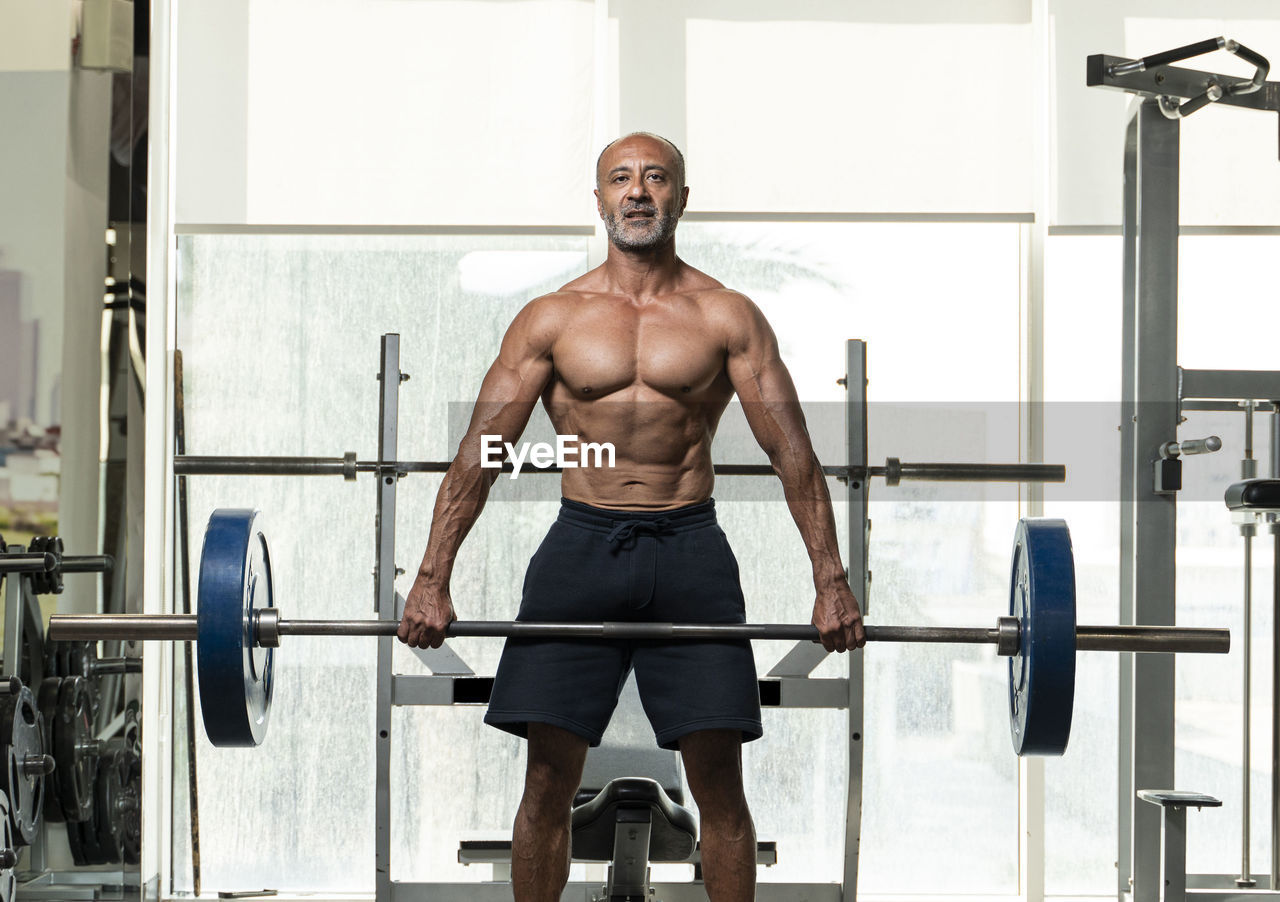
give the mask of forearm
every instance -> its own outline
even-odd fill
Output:
[[[784,493],[791,515],[800,533],[811,561],[814,583],[819,590],[847,579],[838,542],[831,498],[819,461],[810,447],[802,451],[784,452],[771,455],[771,462],[783,485]]]
[[[446,590],[449,586],[455,559],[459,549],[484,507],[496,470],[481,468],[478,454],[473,456],[460,453],[448,469],[437,494],[427,547],[417,575],[433,585]]]

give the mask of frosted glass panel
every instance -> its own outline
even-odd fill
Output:
[[[1225,806],[1188,819],[1188,872],[1229,874],[1239,867],[1241,838],[1243,542],[1221,499],[1225,487],[1239,478],[1244,442],[1244,414],[1186,411],[1179,437],[1221,436],[1222,451],[1186,460],[1178,506],[1177,571],[1179,626],[1230,627],[1234,646],[1229,656],[1180,656],[1176,668],[1176,773],[1178,786],[1218,796]],[[1081,621],[1109,622],[1118,615],[1119,468],[1118,399],[1120,392],[1121,268],[1122,241],[1119,237],[1056,237],[1049,240],[1046,257],[1046,455],[1068,465],[1068,483],[1047,489],[1047,512],[1070,520],[1076,561]],[[1104,655],[1080,655],[1073,736],[1066,757],[1048,764],[1047,887],[1051,894],[1113,893],[1116,840],[1114,768],[1097,766],[1117,759],[1117,663]],[[1179,359],[1184,365],[1229,368],[1275,368],[1265,351],[1271,305],[1257,300],[1271,289],[1261,263],[1275,238],[1183,236],[1180,247]],[[1265,870],[1270,770],[1266,728],[1270,716],[1271,608],[1269,600],[1270,536],[1255,540],[1253,638],[1252,856],[1258,870]],[[1268,474],[1270,414],[1255,417],[1254,453],[1260,474]],[[1232,260],[1231,291],[1222,292],[1222,260]]]
[[[1275,711],[1272,694],[1273,622],[1272,578],[1273,538],[1263,526],[1253,541],[1253,590],[1251,627],[1244,621],[1244,541],[1221,500],[1223,489],[1240,478],[1240,463],[1244,450],[1244,417],[1242,412],[1192,412],[1182,428],[1187,436],[1220,435],[1224,448],[1196,466],[1184,465],[1184,493],[1193,498],[1214,499],[1178,505],[1178,624],[1231,628],[1232,650],[1228,656],[1185,656],[1202,660],[1178,660],[1176,675],[1177,776],[1179,784],[1216,796],[1224,803],[1211,817],[1188,817],[1188,871],[1194,873],[1238,874],[1241,863],[1243,807],[1243,653],[1245,629],[1251,630],[1251,861],[1254,874],[1270,871],[1270,723]],[[1269,476],[1271,415],[1255,415],[1254,452],[1259,476]]]
[[[1280,333],[1280,283],[1275,276],[1276,259],[1280,256],[1280,236],[1182,236],[1179,247],[1179,364],[1185,368],[1277,370],[1280,366],[1275,337]],[[1280,188],[1267,201],[1280,207]],[[1280,163],[1273,163],[1275,169],[1280,170]]]
[[[1081,623],[1113,623],[1119,615],[1119,431],[1121,312],[1121,239],[1106,237],[1050,237],[1045,259],[1045,460],[1067,465],[1067,482],[1045,487],[1045,515],[1066,518],[1071,530],[1076,571],[1078,618]],[[1046,760],[1046,893],[1053,895],[1103,895],[1115,892],[1117,843],[1118,663],[1114,655],[1085,653],[1077,657],[1077,685],[1070,743],[1063,758]]]
[[[587,265],[583,239],[189,236],[180,241],[179,344],[184,353],[189,453],[374,455],[377,335],[394,329],[403,335],[402,457],[448,458],[450,413],[472,397],[506,324],[526,299],[560,285]],[[753,296],[770,315],[804,398],[827,417],[840,411],[845,337],[870,338],[873,371],[888,397],[937,407],[983,397],[1007,404],[1017,394],[1017,226],[685,225],[682,236],[685,257]],[[269,740],[272,756],[199,747],[204,883],[209,887],[368,892],[372,884],[372,645],[356,640],[329,640],[281,655],[280,697]],[[964,653],[906,650],[869,658],[868,774],[863,887],[899,888],[910,857],[898,838],[906,828],[955,850],[954,868],[944,877],[912,872],[916,888],[1008,893],[1016,886],[1016,771],[1003,728],[1002,666],[987,649]],[[1013,503],[943,500],[929,492],[884,490],[877,512],[875,616],[883,621],[987,625],[1003,606]],[[484,780],[462,781],[439,800],[415,795],[393,811],[393,877],[403,880],[481,880],[487,875],[455,863],[459,839],[509,837],[523,769],[523,744],[480,724],[481,708],[396,711],[395,785],[422,785],[441,763],[471,772],[483,760]],[[206,479],[192,479],[193,551],[211,507],[249,503],[267,511],[280,564],[281,605],[319,617],[370,617],[372,517],[372,486],[319,479]],[[842,846],[845,740],[839,711],[765,711],[766,739],[744,752],[758,834],[778,842],[780,861],[762,880],[838,881]],[[752,620],[806,621],[813,605],[809,565],[776,481],[720,480],[721,519],[739,557]],[[523,568],[554,514],[554,500],[504,505],[499,497],[462,548],[453,586],[461,617],[511,619]],[[411,570],[423,546],[438,478],[414,476],[401,482],[397,563]],[[492,673],[501,642],[468,642],[462,654],[478,673]],[[757,667],[766,672],[787,649],[787,643],[758,643]],[[331,866],[301,850],[339,847],[349,852]],[[1016,451],[1016,435],[995,431],[978,442]],[[416,657],[397,648],[397,671],[422,672]],[[820,766],[797,772],[793,749],[806,748]],[[898,786],[918,786],[922,802],[903,809]],[[296,835],[288,850],[254,841],[262,835]],[[718,459],[745,460],[750,448],[729,443]],[[831,658],[816,675],[843,674],[846,658]],[[838,432],[826,437],[833,462],[844,455]],[[973,797],[954,798],[944,788],[969,786]],[[189,881],[190,867],[180,851],[177,874]],[[956,839],[958,821],[977,826]],[[334,566],[335,549],[352,563]],[[843,503],[836,517],[845,542]]]
[[[686,34],[687,124],[691,205],[702,210],[907,211],[1020,211],[1032,208],[1032,139],[1035,120],[1034,79],[1020,76],[1033,65],[1030,5],[1022,2],[986,3],[975,17],[947,4],[918,4],[923,8],[891,13],[863,4],[810,4],[783,14],[778,6],[749,5],[722,18],[690,17]]]
[[[179,240],[178,341],[185,365],[187,449],[190,454],[338,455],[354,450],[363,461],[376,457],[379,334],[394,330],[402,335],[402,369],[412,377],[400,390],[400,449],[403,458],[449,459],[448,410],[475,393],[508,321],[528,299],[559,286],[586,266],[585,238],[186,236]],[[198,763],[204,889],[373,892],[373,755],[375,646],[367,639],[310,639],[284,648],[277,666],[277,701],[266,746],[256,751],[213,749],[200,737]],[[204,521],[215,506],[257,506],[268,519],[281,608],[293,616],[329,618],[372,617],[374,483],[364,475],[355,485],[333,477],[253,478],[195,477],[190,478],[191,555],[197,561]],[[483,780],[457,780],[446,807],[398,819],[394,843],[398,865],[456,854],[456,837],[471,829],[509,835],[511,817],[503,807],[516,784],[516,745],[479,728],[480,708],[434,709],[412,712],[419,735],[398,719],[395,766],[401,776],[423,759],[446,760],[455,753],[494,762]],[[469,619],[511,619],[524,567],[552,516],[555,505],[534,503],[482,518],[459,557],[453,588],[460,615]],[[416,475],[401,481],[397,563],[412,574],[422,552],[439,477]],[[495,668],[501,640],[475,640],[465,647],[466,660],[482,674]],[[396,666],[400,672],[423,672],[423,666],[405,649],[397,649]],[[177,884],[191,881],[185,844],[178,843]],[[341,855],[316,855],[315,849],[343,850]],[[175,832],[185,836],[181,806]],[[285,835],[290,843],[262,842]]]
[[[177,3],[179,79],[174,107],[177,111],[177,222],[324,223],[461,223],[574,224],[591,222],[593,79],[594,64],[593,5],[587,0],[323,0],[181,0]]]
[[[842,460],[844,342],[855,337],[868,340],[871,459],[1017,459],[1017,425],[999,414],[1014,409],[1018,388],[1018,227],[985,225],[684,223],[681,230],[681,257],[753,298],[771,320],[802,398],[821,459]],[[1005,665],[989,650],[877,645],[866,657],[866,765],[860,868],[860,891],[1014,893],[1017,887],[1017,766],[1009,748],[1004,696]],[[884,623],[986,625],[1006,609],[1009,545],[1017,513],[1015,495],[985,486],[962,498],[938,485],[889,487],[873,485],[871,565],[875,576],[869,620]],[[722,477],[715,488],[723,520],[741,561],[750,619],[808,617],[813,588],[808,563],[774,480],[774,501],[735,501],[741,493],[762,491]],[[746,757],[758,795],[753,796],[759,835],[779,838],[779,867],[762,872],[760,880],[839,879],[840,845],[844,767],[839,762],[825,775],[828,789],[813,796],[806,784],[761,775],[758,750]],[[787,724],[770,712],[765,722],[767,748],[827,746],[841,721],[793,711]],[[787,649],[784,643],[755,643],[761,670]],[[787,838],[779,826],[793,820],[812,825],[812,836]],[[748,439],[732,454],[718,446],[717,458],[737,460],[749,454]],[[829,675],[844,663],[830,658],[815,675]],[[927,414],[930,429],[901,429]],[[930,868],[918,867],[921,848],[930,849]],[[803,868],[792,869],[798,839],[802,850]],[[836,505],[842,540],[847,510]]]

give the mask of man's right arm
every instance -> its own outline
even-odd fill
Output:
[[[454,561],[461,544],[483,509],[490,487],[501,470],[482,467],[481,436],[500,436],[503,443],[517,441],[552,374],[551,348],[557,332],[557,300],[550,296],[532,301],[515,317],[504,338],[497,358],[486,373],[468,427],[437,494],[427,548],[408,598],[398,633],[400,640],[417,647],[440,647],[446,627],[455,619],[449,588]]]

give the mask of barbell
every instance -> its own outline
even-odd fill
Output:
[[[274,652],[283,636],[395,636],[399,623],[394,620],[284,620],[276,605],[270,549],[258,511],[246,509],[219,509],[211,515],[205,535],[198,578],[198,613],[150,615],[53,615],[47,633],[54,640],[163,640],[196,642],[201,706],[206,734],[214,746],[257,746],[265,739],[273,695]],[[994,628],[968,627],[866,625],[867,642],[971,643],[995,645],[998,655],[1008,657],[1008,703],[1012,742],[1017,755],[1060,755],[1065,751],[1071,728],[1077,651],[1192,653],[1228,653],[1230,630],[1165,626],[1077,626],[1074,565],[1069,530],[1064,520],[1028,517],[1018,522],[1014,538],[1008,615],[999,617]],[[447,637],[500,637],[551,640],[649,640],[670,641],[768,639],[819,641],[818,629],[810,624],[723,624],[612,622],[595,623],[454,621],[447,630]]]

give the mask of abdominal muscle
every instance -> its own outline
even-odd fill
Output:
[[[648,391],[626,400],[615,400],[616,396],[587,402],[574,399],[546,405],[557,435],[576,435],[579,448],[586,443],[610,443],[614,446],[613,466],[609,467],[607,456],[599,464],[595,454],[587,454],[579,467],[563,469],[561,489],[563,497],[595,506],[621,510],[669,510],[709,499],[714,483],[710,449],[717,422],[726,405],[703,398],[693,403],[682,403],[655,391]]]

